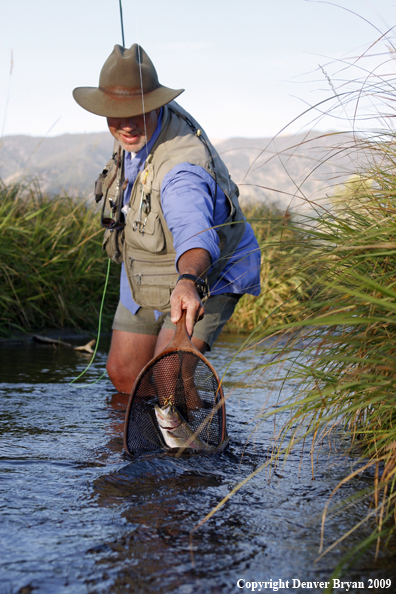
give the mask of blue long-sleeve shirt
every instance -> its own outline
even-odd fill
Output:
[[[212,227],[224,223],[229,213],[228,200],[218,185],[217,192],[215,214],[213,208],[215,189],[215,180],[203,168],[189,163],[182,163],[174,167],[164,178],[161,187],[161,202],[165,220],[172,234],[176,257],[175,265],[182,254],[193,248],[202,248],[209,252],[213,264],[220,256],[218,235]],[[237,249],[228,261],[219,278],[210,287],[211,294],[216,295],[224,293],[249,294],[256,295],[260,294],[260,249],[251,227],[247,222],[244,234]],[[128,152],[125,157],[125,176],[129,182],[124,194],[124,205],[129,202],[133,184],[139,171],[143,168],[145,160],[160,132],[162,119],[162,109],[157,127],[147,146],[140,150],[134,157]],[[120,301],[134,315],[140,307],[133,301],[124,266],[122,265],[120,289]],[[156,312],[157,318],[161,312]]]

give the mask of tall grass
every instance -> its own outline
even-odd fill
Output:
[[[331,154],[323,156],[323,162],[350,151],[355,173],[347,183],[335,187],[333,196],[306,200],[314,211],[298,225],[292,225],[291,242],[283,244],[286,259],[293,253],[293,276],[303,280],[300,286],[304,299],[299,299],[297,317],[283,320],[274,316],[270,326],[260,319],[242,348],[255,347],[257,341],[268,345],[265,358],[251,372],[265,374],[276,365],[278,376],[268,372],[270,391],[278,381],[279,397],[277,404],[263,412],[262,422],[271,422],[276,429],[269,459],[228,493],[202,521],[199,526],[220,509],[247,481],[264,468],[284,463],[296,444],[302,444],[305,455],[311,455],[313,477],[315,452],[321,449],[325,439],[332,445],[343,442],[343,451],[352,455],[356,465],[333,491],[323,512],[320,557],[356,531],[364,535],[330,572],[337,578],[368,549],[374,549],[376,559],[381,548],[391,544],[394,551],[396,524],[396,149],[393,119],[396,82],[394,67],[395,46],[385,33],[371,47],[378,53],[376,44],[384,41],[388,44],[384,62],[371,70],[366,69],[362,61],[379,55],[370,56],[368,51],[359,58],[352,56],[350,66],[358,69],[361,78],[335,81],[322,69],[335,95],[304,112],[310,116],[317,110],[322,118],[327,104],[333,104],[328,113],[334,121],[338,108],[340,121],[351,123],[350,138],[346,146],[334,146]],[[371,486],[335,506],[334,511],[357,504],[361,520],[335,543],[325,543],[325,520],[336,492],[367,470],[371,479]],[[292,396],[283,397],[282,386],[286,383],[296,386]],[[338,74],[347,72],[349,62],[345,57],[341,66],[337,64]],[[274,334],[281,335],[282,341],[264,343],[265,339]],[[281,429],[271,417],[279,413],[283,416]],[[376,127],[370,130],[370,120]]]
[[[47,197],[41,195],[39,186],[29,185],[0,186],[0,278],[2,289],[0,296],[1,317],[0,332],[5,337],[16,331],[26,332],[48,328],[61,328],[70,327],[93,330],[97,327],[100,304],[106,273],[106,260],[101,249],[103,231],[100,226],[98,213],[80,199],[75,199],[65,196]],[[246,298],[237,311],[231,329],[242,332],[249,331],[255,322],[266,317],[276,306],[289,298],[296,310],[300,279],[293,275],[292,259],[286,264],[282,246],[288,243],[293,233],[286,225],[288,218],[278,212],[261,207],[251,207],[247,213],[259,237],[265,265],[262,276],[265,287],[263,295],[257,300]],[[105,329],[110,329],[118,297],[119,285],[119,267],[112,264],[103,319]],[[276,320],[281,321],[288,319],[284,309],[280,308]]]
[[[358,474],[368,469],[372,470],[372,488],[356,494],[355,503],[367,502],[365,515],[355,528],[359,529],[365,521],[370,528],[370,533],[341,560],[333,575],[337,576],[367,549],[374,546],[375,556],[393,538],[396,528],[396,168],[396,153],[393,129],[384,116],[386,129],[355,136],[354,144],[364,157],[349,182],[336,188],[333,196],[321,208],[316,201],[316,216],[306,217],[300,229],[295,229],[299,253],[298,258],[305,280],[304,291],[310,297],[302,303],[304,309],[300,319],[275,326],[271,330],[289,336],[288,342],[272,352],[274,356],[265,368],[281,361],[291,363],[282,367],[278,381],[284,382],[286,376],[299,386],[291,398],[281,402],[281,410],[289,410],[289,417],[277,439],[276,459],[289,453],[297,442],[304,443],[311,439],[310,455],[332,436],[342,439],[356,460],[356,468],[341,482],[353,481]],[[383,99],[389,92],[391,81],[377,80],[368,84],[371,102],[376,93]],[[321,554],[338,543],[325,543],[324,531]],[[265,338],[270,330],[255,332],[257,341]],[[264,415],[265,420],[277,411],[269,410]],[[362,87],[355,96],[362,97],[366,90]],[[376,123],[381,120],[381,113],[376,112]],[[325,526],[326,508],[322,521]]]
[[[300,291],[304,297],[297,300],[298,312],[287,319],[274,316],[271,325],[260,321],[244,344],[248,348],[277,333],[283,340],[268,343],[265,359],[251,371],[254,382],[258,372],[268,376],[268,390],[279,387],[279,398],[275,405],[262,413],[261,422],[271,422],[276,429],[268,460],[239,484],[202,520],[200,525],[220,509],[228,499],[261,469],[287,463],[287,457],[299,443],[304,454],[312,458],[313,479],[315,475],[314,454],[322,449],[324,441],[336,446],[343,445],[340,451],[350,455],[355,465],[334,490],[323,513],[320,556],[337,546],[341,540],[349,538],[354,531],[363,536],[329,573],[338,578],[366,551],[372,548],[376,559],[381,548],[391,543],[393,548],[396,529],[396,215],[396,149],[392,138],[372,144],[373,162],[350,179],[345,185],[336,187],[335,193],[323,208],[317,207],[315,216],[300,216],[300,225],[290,224],[290,241],[283,244],[286,262],[292,257],[293,277],[301,279]],[[335,514],[354,505],[364,512],[359,522],[336,542],[326,543],[325,521],[330,509]],[[368,471],[372,485],[332,507],[333,496],[348,482]],[[282,388],[284,384],[296,386],[291,396],[283,397]],[[280,413],[282,417],[281,429],[272,417]],[[277,369],[277,376],[268,372],[271,367]]]
[[[5,337],[16,331],[26,332],[48,328],[61,328],[70,327],[93,330],[97,327],[99,310],[106,272],[106,262],[101,252],[101,238],[102,234],[97,215],[83,202],[66,196],[50,198],[42,196],[37,185],[24,186],[16,185],[7,187],[3,184],[0,188],[0,279],[1,283],[0,302],[1,313],[0,332]],[[113,279],[109,286],[103,319],[105,327],[109,327],[113,315],[118,292],[118,280]],[[118,271],[113,267],[112,275],[118,277]]]

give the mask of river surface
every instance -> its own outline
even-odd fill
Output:
[[[268,391],[268,376],[245,374],[266,358],[265,349],[240,353],[227,371],[225,388],[230,446],[224,453],[177,457],[160,453],[128,459],[122,451],[122,433],[126,398],[116,394],[107,378],[89,386],[104,370],[107,346],[104,339],[94,363],[84,377],[84,385],[69,384],[86,366],[90,357],[64,348],[35,344],[1,347],[0,408],[1,433],[0,486],[0,594],[166,593],[185,594],[250,592],[249,582],[268,582],[262,592],[320,592],[323,588],[301,586],[302,582],[326,581],[343,553],[367,534],[363,528],[318,561],[321,514],[331,492],[350,467],[350,461],[325,444],[313,458],[314,481],[309,448],[294,451],[285,464],[267,467],[248,482],[214,516],[192,533],[193,529],[236,485],[268,460],[274,432],[274,421],[257,422],[261,410],[278,399],[277,390]],[[365,591],[396,591],[396,576],[390,553],[385,553],[376,565],[370,553],[342,577],[343,581],[364,581]],[[364,501],[328,520],[325,530],[325,543],[328,547],[352,527],[369,508]],[[242,345],[240,339],[222,335],[208,357],[220,375]],[[339,497],[346,497],[372,482],[369,475],[341,488]],[[369,588],[370,579],[392,579],[390,588]],[[285,394],[296,387],[284,385]]]

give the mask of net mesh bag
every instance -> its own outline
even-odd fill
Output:
[[[124,447],[129,454],[134,454],[161,450],[167,448],[159,427],[154,408],[156,404],[160,409],[171,402],[201,442],[215,448],[220,447],[226,437],[226,423],[224,398],[220,382],[215,371],[208,361],[192,346],[187,350],[179,350],[166,349],[151,362],[138,377],[131,395],[126,415],[124,439]]]

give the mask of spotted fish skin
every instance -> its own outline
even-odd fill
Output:
[[[170,448],[187,448],[195,450],[208,451],[215,451],[216,448],[205,443],[197,437],[180,414],[174,405],[170,404],[161,408],[157,406],[154,407],[157,421],[166,445]]]

